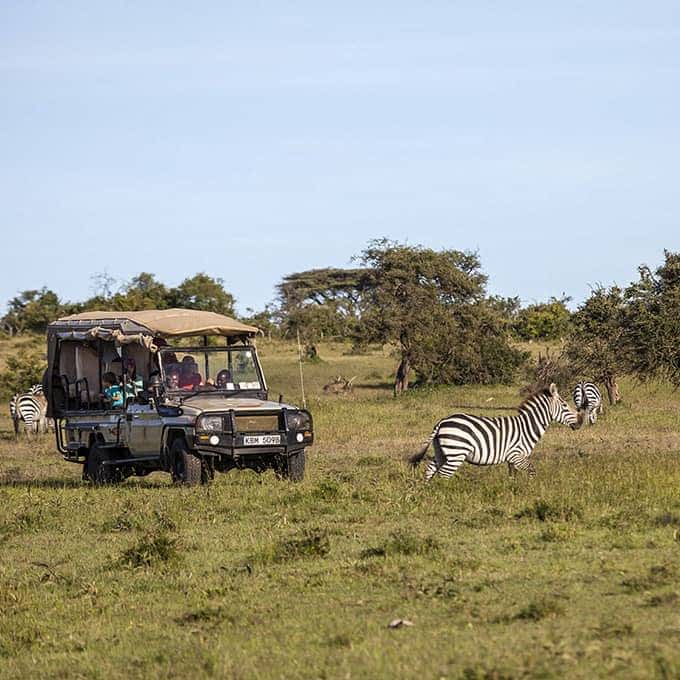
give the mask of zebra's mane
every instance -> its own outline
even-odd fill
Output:
[[[520,411],[530,402],[536,399],[536,397],[543,395],[550,398],[552,394],[549,387],[545,386],[542,386],[533,388],[525,394],[525,398],[516,409]]]

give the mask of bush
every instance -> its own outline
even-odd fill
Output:
[[[567,296],[560,299],[553,298],[547,303],[534,304],[520,310],[513,325],[513,331],[519,339],[527,341],[536,340],[556,340],[562,338],[569,332],[571,315],[565,304],[571,300]]]
[[[6,361],[6,368],[0,375],[0,395],[4,398],[9,398],[15,394],[27,391],[32,385],[42,382],[43,375],[46,369],[46,362],[43,351],[31,350],[21,350],[18,354],[8,357]]]

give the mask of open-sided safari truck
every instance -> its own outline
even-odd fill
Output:
[[[87,312],[62,318],[48,325],[48,367],[44,381],[49,415],[55,419],[57,447],[67,461],[83,464],[83,477],[97,483],[113,483],[131,475],[144,475],[159,470],[171,473],[175,481],[189,485],[208,482],[216,472],[234,468],[273,469],[281,476],[297,481],[304,477],[305,448],[313,442],[312,418],[308,411],[268,399],[268,391],[254,342],[257,329],[216,313],[181,309],[128,312]]]

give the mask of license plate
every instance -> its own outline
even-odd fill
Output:
[[[279,445],[281,441],[281,435],[278,434],[274,435],[266,435],[248,436],[244,436],[243,442],[245,446],[270,445]]]

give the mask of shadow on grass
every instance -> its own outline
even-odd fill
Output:
[[[78,479],[68,478],[51,478],[33,479],[20,477],[14,478],[0,478],[0,488],[14,487],[23,488],[41,488],[50,489],[73,488],[86,486],[86,483]]]
[[[16,477],[4,478],[0,476],[0,488],[24,488],[53,489],[76,488],[103,489],[111,487],[95,487],[90,483],[77,478],[41,478],[35,479],[20,477]],[[149,480],[140,481],[136,480],[131,483],[124,483],[115,486],[118,488],[169,489],[170,485],[161,480],[147,481]]]
[[[394,382],[368,382],[366,383],[357,383],[353,386],[362,390],[373,391],[383,391],[385,390],[392,391],[394,387]]]

